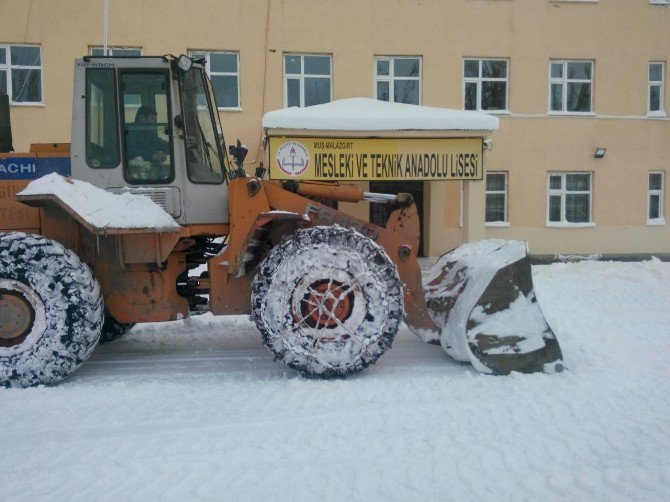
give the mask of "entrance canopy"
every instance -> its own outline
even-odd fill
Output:
[[[367,98],[352,98],[304,108],[289,108],[268,112],[263,119],[263,127],[269,139],[269,174],[271,179],[316,180],[324,181],[455,180],[481,180],[483,176],[484,138],[498,127],[498,118],[481,112],[465,111],[385,102]]]

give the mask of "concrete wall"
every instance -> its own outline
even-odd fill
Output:
[[[185,53],[188,49],[240,51],[241,111],[220,112],[228,143],[240,137],[250,149],[249,160],[260,160],[261,122],[263,113],[283,106],[283,53],[290,52],[331,54],[333,58],[333,99],[374,95],[373,58],[377,55],[413,55],[422,57],[422,105],[463,108],[462,57],[509,58],[509,114],[503,116],[487,159],[487,169],[509,171],[508,227],[483,227],[484,183],[439,182],[426,187],[428,210],[426,248],[432,256],[465,240],[486,237],[529,239],[532,253],[670,253],[670,233],[667,226],[646,226],[647,171],[665,170],[665,216],[669,221],[670,123],[667,118],[647,118],[647,66],[650,61],[666,61],[665,96],[666,110],[670,99],[667,62],[670,57],[670,6],[651,6],[648,0],[603,0],[596,2],[541,0],[254,0],[109,0],[109,45],[141,47],[145,55]],[[12,106],[14,148],[27,150],[31,142],[69,142],[73,58],[87,54],[89,46],[103,43],[103,1],[79,0],[5,0],[0,3],[0,43],[32,43],[42,45],[44,106]],[[593,173],[593,226],[585,228],[547,228],[547,173],[551,171],[588,171]],[[548,115],[549,59],[593,59],[593,114],[585,117]],[[596,146],[608,148],[604,159],[592,158]],[[367,214],[364,206],[349,209],[356,214]]]

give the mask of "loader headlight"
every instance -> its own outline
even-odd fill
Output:
[[[177,64],[179,68],[185,72],[189,71],[191,68],[193,63],[192,59],[187,56],[182,54],[178,59]]]

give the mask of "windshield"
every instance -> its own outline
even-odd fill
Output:
[[[220,183],[224,181],[224,174],[227,170],[227,157],[222,153],[215,118],[212,112],[215,108],[209,91],[203,69],[195,67],[186,72],[180,72],[181,78],[180,87],[182,106],[182,117],[186,149],[187,171],[189,179],[195,183]]]

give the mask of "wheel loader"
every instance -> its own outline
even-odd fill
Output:
[[[439,344],[455,359],[468,362],[484,373],[503,375],[512,372],[555,372],[562,368],[561,350],[538,305],[533,288],[528,250],[525,242],[499,240],[468,243],[442,256],[423,282],[417,258],[420,236],[419,214],[410,194],[371,194],[354,185],[317,182],[278,182],[266,180],[261,165],[251,177],[243,167],[246,150],[239,142],[226,150],[213,91],[202,62],[186,57],[86,57],[75,61],[71,144],[34,144],[29,154],[0,153],[0,385],[22,387],[59,382],[83,364],[98,342],[121,336],[135,323],[179,320],[196,313],[249,314],[268,349],[294,369],[310,377],[338,377],[357,372],[376,362],[389,347],[403,321],[425,342]],[[390,217],[383,228],[331,208],[333,201],[364,201],[391,205]]]

